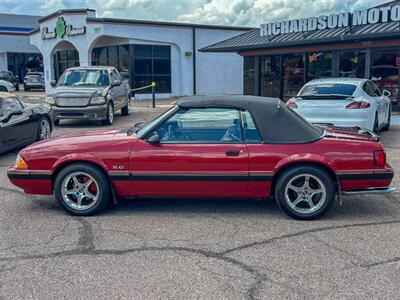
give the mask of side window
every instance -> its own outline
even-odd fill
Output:
[[[2,108],[3,116],[7,116],[11,111],[18,110],[23,108],[20,102],[17,98],[14,97],[4,98],[3,101]]]
[[[166,121],[156,130],[162,143],[237,143],[242,141],[239,111],[235,109],[219,108],[197,108],[193,109],[182,109],[177,111],[176,114]]]
[[[369,82],[374,92],[372,93],[374,93],[374,97],[381,97],[382,95],[380,91],[373,82]]]
[[[245,110],[247,111],[242,111],[242,121],[243,125],[244,139],[246,143],[260,143],[261,141],[261,137],[259,132],[255,125],[254,121],[249,111]]]
[[[112,82],[117,81],[118,81],[122,82],[122,80],[114,68],[111,73],[111,76]]]
[[[372,97],[374,97],[373,90],[372,91],[370,84],[369,86],[369,82],[365,82],[363,86],[363,89],[365,93],[368,93],[366,94]]]

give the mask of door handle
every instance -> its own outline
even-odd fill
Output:
[[[243,151],[239,150],[228,150],[226,153],[227,156],[239,156],[239,154]]]

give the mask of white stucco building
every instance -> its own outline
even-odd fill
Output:
[[[203,25],[104,18],[97,18],[95,10],[85,9],[59,10],[45,17],[38,19],[38,27],[30,33],[30,43],[42,54],[46,88],[50,89],[50,81],[58,78],[65,68],[78,65],[113,65],[130,78],[131,87],[139,87],[148,84],[153,81],[157,81],[157,98],[164,98],[189,95],[232,94],[243,94],[243,61],[240,55],[228,53],[202,53],[197,50],[204,47],[235,36],[250,29],[241,27]],[[136,99],[151,97],[148,93],[136,93]]]

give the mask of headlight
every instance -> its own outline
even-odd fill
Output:
[[[90,101],[90,104],[95,105],[105,104],[106,102],[105,97],[101,96],[96,96],[98,97],[92,97]]]
[[[20,169],[27,169],[28,167],[27,163],[26,163],[22,157],[18,154],[17,159],[16,157],[15,168]]]
[[[55,105],[55,99],[52,97],[47,96],[46,99],[46,103],[50,104],[51,105]]]

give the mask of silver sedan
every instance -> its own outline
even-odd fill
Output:
[[[392,110],[390,96],[390,92],[385,90],[382,92],[376,87],[374,83],[367,79],[341,78],[335,79],[323,79],[313,80],[304,85],[296,97],[290,99],[287,103],[288,106],[297,112],[311,123],[324,124],[331,124],[335,126],[351,127],[356,126],[377,132],[380,130],[389,130]]]

